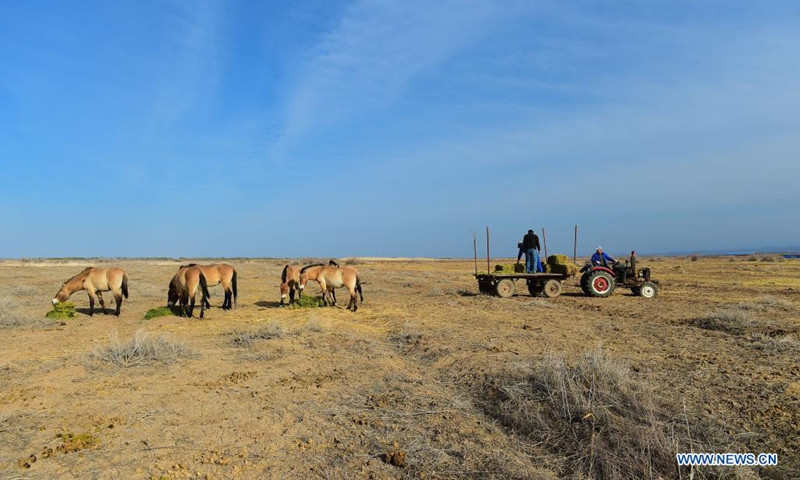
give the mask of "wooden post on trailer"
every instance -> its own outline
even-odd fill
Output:
[[[491,274],[490,261],[490,233],[488,225],[486,228],[486,239],[487,245],[486,243],[487,253],[487,274]]]
[[[543,226],[542,228],[542,236],[543,244],[545,255],[545,262],[548,257],[548,253],[547,248],[545,230]]]
[[[577,243],[578,227],[579,226],[575,225],[574,232],[574,243],[573,258],[573,262],[576,266],[577,265],[576,261],[577,251]]]
[[[474,256],[474,266],[475,276],[477,277],[478,272],[477,268],[477,239],[476,235],[473,234],[473,238]]]

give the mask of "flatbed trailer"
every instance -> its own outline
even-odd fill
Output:
[[[556,273],[534,273],[530,274],[522,273],[496,274],[485,274],[481,273],[475,275],[481,293],[489,295],[496,295],[503,298],[508,298],[514,295],[517,290],[516,280],[525,280],[528,292],[533,296],[544,296],[550,298],[558,297],[561,293],[562,289],[562,282],[571,277],[573,275]]]

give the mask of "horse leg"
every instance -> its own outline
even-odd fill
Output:
[[[348,285],[348,289],[350,296],[350,300],[348,304],[348,310],[350,310],[352,305],[352,312],[356,312],[358,308],[358,298],[354,286],[352,286]]]
[[[193,311],[195,307],[195,300],[196,294],[190,296],[188,313],[188,317],[192,319],[193,313]],[[201,299],[201,309],[203,306],[202,300]]]
[[[121,306],[123,299],[123,297],[121,293],[117,294],[115,292],[114,296],[116,304],[115,316],[119,316],[120,314]]]
[[[94,305],[96,300],[96,296],[95,292],[88,290],[87,289],[87,293],[89,297],[89,301],[90,309],[89,316],[93,316],[94,312]]]
[[[103,295],[102,297],[102,292],[98,291],[96,293],[100,303],[102,310],[103,315],[107,314],[106,309],[104,302]]]
[[[289,290],[289,305],[290,305],[294,304],[295,300],[296,287],[295,286],[291,286]]]
[[[208,303],[203,293],[201,293],[203,300],[201,303],[200,319],[204,318],[205,303]]]
[[[333,299],[333,306],[335,306],[337,305],[337,301],[335,293],[335,288],[330,288],[330,292]]]
[[[328,306],[328,293],[327,286],[324,280],[320,280],[318,281],[320,286],[323,299],[323,304],[324,306]]]

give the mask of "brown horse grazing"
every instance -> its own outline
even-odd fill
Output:
[[[202,295],[201,302],[201,309],[200,318],[204,318],[204,312],[209,294],[206,278],[201,269],[193,265],[191,266],[182,266],[171,280],[168,289],[168,306],[171,307],[179,303],[184,314],[191,318],[195,304],[195,298],[199,286]]]
[[[237,271],[229,264],[220,263],[218,264],[204,265],[190,264],[184,266],[189,267],[196,267],[200,269],[205,277],[209,287],[213,287],[221,283],[224,290],[224,300],[221,308],[225,310],[233,308],[235,305],[238,293],[237,288]],[[207,299],[204,299],[206,308],[211,308],[210,304]]]
[[[83,271],[66,281],[56,294],[52,301],[53,305],[67,300],[75,291],[86,290],[89,296],[90,308],[89,316],[93,316],[95,300],[99,300],[104,315],[106,312],[102,291],[112,291],[116,302],[115,316],[119,316],[123,297],[128,298],[128,281],[127,276],[122,268],[107,268],[87,267]]]
[[[284,306],[284,301],[288,292],[289,298],[289,305],[292,305],[295,301],[295,294],[297,291],[298,297],[302,297],[302,293],[306,284],[301,284],[300,270],[296,267],[287,264],[282,271],[280,288],[281,298],[280,305]]]
[[[339,268],[335,266],[318,264],[312,264],[301,269],[301,284],[305,284],[309,280],[314,280],[319,283],[325,305],[336,305],[335,298],[332,293],[335,288],[339,288],[343,286],[347,287],[350,295],[350,299],[347,308],[355,312],[358,308],[358,299],[355,292],[358,292],[362,303],[364,301],[359,274],[354,268],[350,267]],[[332,298],[331,302],[328,301],[329,293]]]

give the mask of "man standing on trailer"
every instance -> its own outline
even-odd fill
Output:
[[[526,273],[535,273],[541,271],[539,257],[540,245],[538,236],[532,230],[528,230],[528,233],[523,237],[522,244],[522,248],[525,253],[526,261]]]

